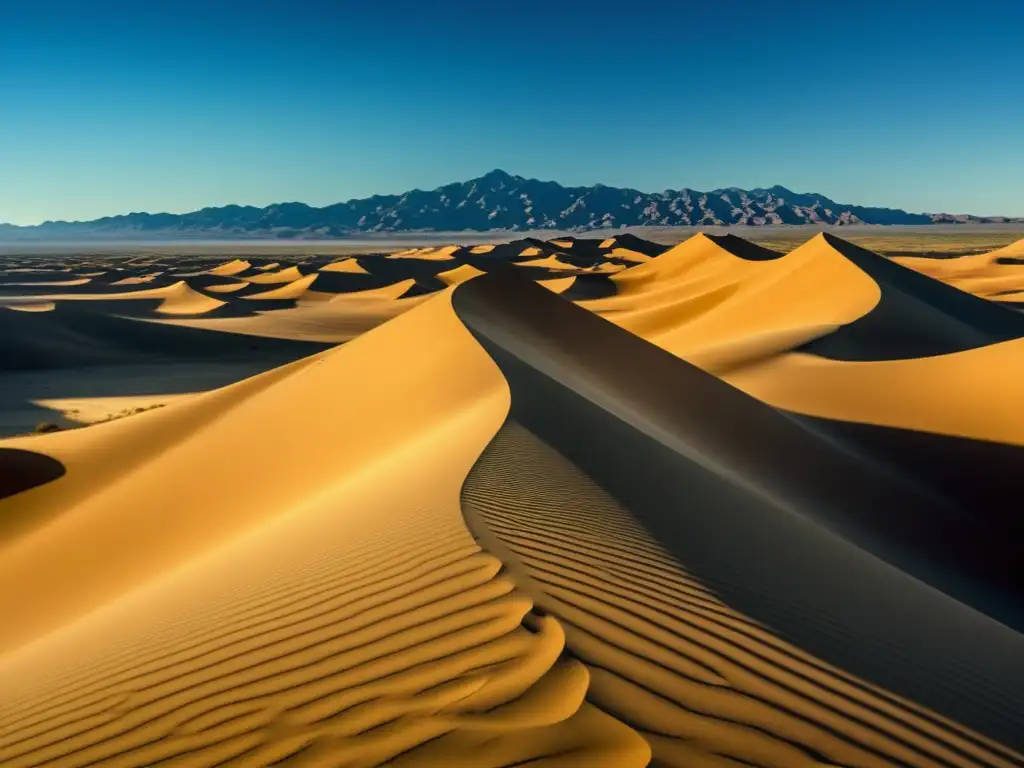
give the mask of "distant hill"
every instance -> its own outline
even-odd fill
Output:
[[[581,231],[632,226],[785,225],[846,225],[850,224],[921,225],[936,223],[993,223],[1024,222],[1020,219],[966,215],[911,213],[898,209],[840,204],[818,193],[797,193],[780,186],[747,190],[732,188],[702,192],[686,188],[655,193],[597,185],[589,187],[565,187],[555,182],[526,179],[497,169],[477,179],[449,184],[431,191],[413,190],[400,195],[379,195],[318,208],[295,202],[275,204],[264,208],[234,205],[207,208],[186,214],[132,213],[84,222],[49,221],[31,228],[0,224],[0,239],[87,237],[166,236],[252,237],[341,237],[353,234],[428,231],[493,231],[564,230]]]

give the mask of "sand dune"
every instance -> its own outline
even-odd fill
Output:
[[[208,270],[208,274],[219,276],[233,276],[252,268],[252,263],[242,260],[233,260]]]
[[[967,292],[985,298],[997,298],[1000,293],[1024,290],[1024,239],[999,249],[985,253],[949,258],[897,257],[894,261]]]
[[[242,290],[248,287],[249,283],[242,281],[231,283],[224,283],[205,286],[203,290],[208,292],[219,293],[231,293]]]
[[[574,270],[578,268],[576,265],[560,260],[557,255],[551,255],[546,257],[516,262],[516,266],[527,267],[535,267],[553,270]]]
[[[171,439],[176,450],[138,468],[127,482],[108,485],[45,526],[8,540],[0,565],[5,577],[32,578],[34,589],[4,596],[24,608],[24,620],[3,632],[7,647],[21,646],[4,657],[2,758],[5,765],[84,764],[102,760],[148,764],[177,757],[194,762],[236,758],[257,766],[291,758],[295,764],[318,765],[330,755],[345,755],[349,764],[374,765],[396,757],[399,764],[511,765],[546,756],[574,764],[643,766],[650,750],[631,730],[583,702],[589,676],[581,663],[561,657],[565,636],[556,620],[530,614],[531,602],[467,534],[459,509],[459,488],[471,465],[506,414],[508,393],[500,374],[455,319],[446,297],[440,297],[359,342],[183,404],[78,433],[18,441],[18,447],[55,456],[74,469],[69,475],[21,495],[38,503],[41,495],[81,498],[100,443],[160,446]],[[176,475],[200,484],[207,504],[235,511],[226,517],[190,512],[151,486]],[[220,412],[201,440],[175,440],[185,422],[207,422],[203,412]],[[115,529],[119,548],[138,554],[113,561],[101,557]],[[269,463],[279,469],[254,486],[250,466]],[[155,514],[167,523],[155,547],[147,521]],[[297,455],[281,435],[299,435],[312,450]],[[120,499],[141,496],[157,505],[145,514]],[[407,377],[386,375],[397,353],[407,365]],[[200,458],[223,450],[235,454],[230,466]],[[404,478],[381,495],[381,481],[398,473]],[[64,563],[42,577],[39,563]],[[402,553],[386,565],[379,556],[385,551]],[[87,616],[89,606],[118,598]],[[339,424],[350,439],[335,441]],[[86,555],[75,541],[95,544]],[[299,392],[305,408],[291,407]]]
[[[568,276],[570,277],[557,278],[545,280],[538,280],[537,284],[557,294],[564,293],[574,286],[577,280],[576,276]]]
[[[359,274],[368,274],[366,270],[360,265],[357,259],[351,258],[347,258],[336,262],[332,262],[320,268],[320,272],[335,272]]]
[[[304,277],[303,273],[296,266],[292,266],[278,270],[254,275],[250,275],[242,277],[245,281],[255,284],[266,284],[291,283]]]
[[[997,746],[997,740],[1019,748],[1019,681],[1024,673],[1024,637],[982,614],[1014,610],[995,594],[1018,588],[1011,548],[1001,547],[997,529],[982,534],[990,562],[973,561],[973,545],[937,534],[936,525],[962,526],[937,499],[835,447],[830,442],[680,361],[536,291],[505,288],[490,276],[464,285],[456,295],[456,309],[511,381],[513,417],[549,445],[531,473],[515,448],[477,467],[483,488],[470,479],[465,496],[497,537],[522,558],[529,575],[539,556],[548,603],[537,603],[577,631],[566,634],[571,651],[598,666],[607,709],[634,724],[648,716],[656,759],[669,765],[690,765],[694,749],[749,761],[755,749],[773,764],[937,764],[951,742],[985,744],[966,764],[1018,764],[1022,757]],[[793,688],[784,685],[788,705],[773,699],[762,661],[743,685],[756,683],[768,720],[759,720],[749,692],[741,693],[736,710],[713,709],[711,688],[731,679],[708,665],[709,656],[678,657],[683,627],[658,614],[665,602],[665,578],[670,578],[727,596],[730,608],[761,624],[779,627],[819,658],[809,660],[823,689],[794,710]],[[596,503],[569,481],[581,472],[592,473],[630,507],[633,523],[619,509],[603,534]],[[987,693],[976,698],[929,688],[944,664],[954,665]],[[695,727],[708,734],[707,719],[684,724],[694,710],[726,720],[711,746],[692,742]],[[622,574],[635,573],[632,588],[603,608],[606,583],[622,583],[617,571],[601,573],[618,559]],[[638,569],[653,567],[666,547],[691,571],[663,563],[657,580],[645,585]],[[876,712],[883,701],[900,705],[865,731],[856,707]],[[860,705],[843,698],[824,705],[840,683],[861,689]],[[555,470],[551,449],[584,462],[581,469]],[[1004,697],[1001,711],[1016,713],[999,722],[987,709],[987,696]],[[939,630],[955,616],[976,629],[952,636]],[[894,509],[919,520],[901,532],[892,529]],[[912,669],[902,655],[886,658],[883,648],[918,649]],[[873,605],[869,583],[886,584],[887,606]],[[686,687],[667,670],[694,679],[692,699],[679,699]],[[583,573],[569,552],[576,552],[588,541]],[[634,559],[622,562],[632,537],[640,543]],[[761,641],[788,655],[794,650],[762,636]],[[717,684],[690,665],[703,658],[705,673],[721,679]],[[846,495],[838,510],[833,488],[841,484]],[[914,732],[914,758],[907,750],[907,728]],[[799,550],[805,577],[789,559]],[[643,543],[643,527],[663,538]],[[625,455],[633,456],[629,472],[619,472]],[[892,510],[876,508],[880,498],[889,500]],[[731,429],[716,418],[728,412]],[[979,643],[992,655],[978,659]],[[780,662],[792,674],[793,660]],[[665,505],[679,511],[666,518]]]
[[[1011,309],[1023,245],[956,259],[886,259],[826,233],[783,255],[733,236],[698,235],[671,248],[621,235],[421,248],[354,258],[287,256],[280,263],[147,253],[121,260],[28,258],[0,274],[0,431],[24,433],[39,421],[86,427],[0,440],[0,711],[0,765],[609,766],[1024,767],[1024,573],[1020,568],[1019,468],[1023,463],[1024,316]]]
[[[8,303],[0,298],[0,308],[23,312],[45,312],[52,311],[56,306],[54,302],[50,301],[27,300],[22,300]]]
[[[652,257],[642,253],[624,248],[614,247],[605,254],[606,258],[615,258],[630,262],[643,263],[650,261]]]
[[[179,315],[188,315],[201,314],[223,306],[224,302],[205,295],[193,289],[184,281],[179,281],[168,286],[131,291],[94,294],[85,293],[36,295],[29,297],[8,297],[0,298],[0,304],[32,304],[40,302],[125,302],[145,300],[159,300],[155,312],[162,314]]]
[[[479,275],[484,274],[483,271],[467,264],[463,264],[457,268],[439,273],[435,276],[444,283],[450,286],[457,285]]]
[[[803,342],[865,315],[880,301],[878,285],[819,237],[785,255],[738,246],[736,237],[715,238],[701,233],[650,261],[610,277],[619,291],[614,297],[579,302],[585,307],[673,353],[686,358],[713,357],[721,348],[742,349],[754,360],[778,350],[774,344],[780,340]]]
[[[79,277],[81,278],[58,281],[42,280],[27,282],[19,282],[15,281],[2,283],[5,288],[12,287],[69,287],[85,285],[91,283],[91,278],[87,277]]]
[[[316,272],[308,275],[301,277],[278,288],[244,296],[243,298],[247,300],[295,299],[301,298],[310,288],[318,278]]]
[[[428,248],[412,249],[396,252],[391,254],[386,258],[393,259],[413,259],[429,261],[449,261],[454,259],[454,254],[459,250],[459,246],[446,246],[438,248]]]
[[[431,297],[427,295],[398,298],[409,286],[400,284],[379,289],[351,294],[340,294],[328,300],[294,308],[241,317],[185,319],[159,321],[165,325],[193,328],[218,333],[275,339],[334,344],[350,341],[383,323],[411,310]]]

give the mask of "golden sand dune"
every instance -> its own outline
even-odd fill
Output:
[[[428,248],[410,249],[397,252],[391,254],[386,258],[393,259],[413,259],[431,261],[448,261],[454,259],[454,254],[459,250],[459,246],[446,246],[438,248]]]
[[[338,306],[352,301],[371,300],[397,300],[404,296],[415,284],[415,279],[411,278],[377,288],[341,293],[333,295],[331,301]]]
[[[464,264],[456,268],[436,274],[437,279],[450,286],[457,285],[479,275],[484,272],[468,264]]]
[[[826,329],[850,322],[868,313],[880,300],[879,286],[820,237],[784,255],[759,254],[761,259],[745,258],[728,250],[736,244],[728,238],[720,240],[700,234],[646,263],[611,276],[619,291],[614,297],[579,302],[582,306],[680,356],[697,355],[722,347],[747,348],[752,356],[760,357],[757,340],[769,342],[785,339],[809,340]]]
[[[23,529],[8,532],[0,563],[3,604],[18,606],[19,622],[3,629],[0,759],[6,767],[106,762],[142,765],[179,758],[192,764],[230,760],[262,766],[289,758],[298,766],[343,758],[348,765],[404,764],[511,765],[546,757],[573,765],[643,766],[650,750],[632,731],[584,702],[590,675],[580,662],[562,657],[565,636],[557,620],[530,614],[532,603],[468,534],[462,521],[458,494],[465,475],[505,416],[509,393],[499,372],[457,321],[444,295],[348,346],[181,404],[71,434],[10,441],[9,447],[51,455],[70,468],[66,476],[2,502],[9,518],[16,503]],[[204,505],[192,505],[159,490],[176,477],[202,489]],[[44,527],[25,509],[60,510]],[[132,459],[113,469],[110,447]],[[404,361],[404,376],[389,375],[396,355]],[[152,537],[152,519],[162,520],[158,542]],[[254,466],[275,466],[276,472],[252,474]],[[126,556],[114,559],[104,556],[113,546]]]
[[[954,286],[964,291],[986,298],[1003,299],[1000,294],[1024,290],[1024,239],[994,251],[967,256],[948,258],[896,257],[894,261]]]
[[[13,269],[0,276],[0,309],[45,313],[6,317],[0,364],[20,373],[0,378],[0,418],[13,399],[88,427],[0,441],[0,766],[602,766],[1024,768],[1024,579],[1019,566],[1018,468],[1023,461],[1024,316],[981,295],[1013,302],[1017,250],[902,266],[824,234],[784,255],[731,236],[698,235],[670,249],[622,233],[611,238],[414,249],[369,261],[305,258],[266,265],[195,258],[190,282],[144,288],[146,276],[177,275],[178,259],[145,255],[115,267],[122,290],[74,282],[103,261],[56,263],[72,291],[56,293]],[[160,388],[134,358],[168,351],[169,365],[187,378],[190,364],[277,345],[287,363],[226,386]],[[148,388],[109,392],[118,367]],[[86,365],[49,377],[62,356]]]
[[[125,286],[146,284],[151,282],[162,274],[164,274],[161,272],[151,274],[129,277],[111,283],[111,285],[118,286]]]
[[[204,287],[204,291],[216,293],[232,293],[248,287],[249,283],[241,280],[234,282],[210,285]]]
[[[431,295],[427,294],[406,298],[399,298],[415,282],[411,279],[391,286],[348,294],[338,294],[325,301],[318,301],[294,308],[264,312],[252,316],[171,320],[159,321],[166,324],[227,333],[268,338],[327,343],[340,343],[352,340],[381,324],[422,304]]]
[[[360,265],[357,259],[353,258],[346,258],[338,261],[330,263],[320,268],[320,271],[327,272],[335,272],[361,274],[368,274],[366,270]]]
[[[799,413],[826,418],[1024,445],[1024,410],[1013,406],[1024,383],[1024,339],[945,355],[904,360],[861,362],[831,361],[814,355],[795,353],[770,359],[723,375],[729,383],[773,405]]]
[[[310,288],[316,280],[318,276],[316,272],[299,278],[276,288],[256,293],[247,294],[243,298],[247,300],[295,299],[301,298]]]
[[[0,308],[23,312],[45,312],[52,311],[55,307],[55,303],[51,301],[42,301],[26,299],[11,301],[0,299]]]
[[[267,284],[290,283],[303,278],[303,274],[296,266],[292,266],[275,271],[267,272],[257,275],[253,275],[241,278],[247,282],[255,284]]]
[[[238,259],[222,264],[207,271],[208,274],[219,276],[233,276],[249,269],[253,266],[250,262]]]

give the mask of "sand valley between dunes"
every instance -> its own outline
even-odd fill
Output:
[[[1021,768],[1024,764],[1024,575],[1018,507],[1024,463],[1024,241],[969,252],[885,255],[828,232],[789,248],[703,232],[672,245],[610,232],[605,237],[407,246],[371,253],[303,251],[177,254],[170,246],[106,254],[33,251],[0,260],[0,767],[559,766],[623,768]]]

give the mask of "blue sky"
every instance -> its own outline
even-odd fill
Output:
[[[309,0],[0,1],[0,221],[29,224],[48,219],[83,219],[138,210],[180,212],[229,203],[262,205],[294,199],[316,205],[472,178],[494,168],[568,184],[602,183],[641,189],[783,186],[826,194],[841,202],[986,214],[1024,215],[1024,3],[991,1],[947,13],[942,4],[905,1],[672,3],[398,0],[382,3]]]

